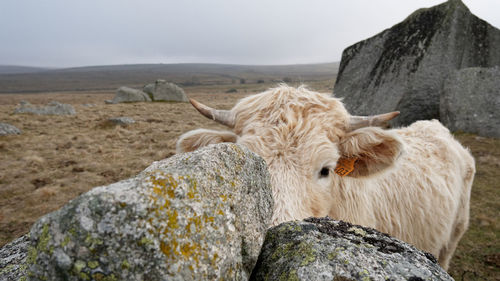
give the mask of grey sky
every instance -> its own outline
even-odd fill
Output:
[[[74,66],[115,64],[200,62],[242,64],[289,64],[339,61],[343,48],[369,37],[401,21],[418,8],[431,6],[444,2],[444,0],[254,0],[241,1],[237,0],[135,0],[0,0],[0,64],[65,67]],[[496,27],[500,27],[500,0],[462,0],[472,12]]]

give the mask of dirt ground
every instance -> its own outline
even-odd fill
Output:
[[[0,136],[0,246],[29,231],[30,226],[40,217],[59,208],[70,200],[94,187],[109,184],[135,175],[155,161],[174,155],[176,139],[183,133],[198,128],[225,129],[195,112],[190,103],[136,103],[107,105],[104,100],[113,98],[114,92],[63,92],[58,93],[24,94],[0,94],[0,121],[14,125],[23,131],[22,135],[10,136]],[[466,134],[458,134],[457,138],[470,148],[476,158],[478,171],[473,189],[471,211],[471,227],[460,244],[449,271],[456,280],[500,280],[499,200],[500,140],[479,137]],[[229,109],[242,97],[264,90],[270,85],[255,84],[251,85],[241,85],[237,93],[224,93],[229,89],[218,87],[193,87],[185,90],[188,95],[208,105],[222,109]],[[78,113],[74,116],[44,116],[21,114],[13,114],[14,109],[21,100],[26,100],[33,104],[41,105],[53,100],[73,105]],[[105,122],[109,117],[132,117],[137,122],[125,127],[113,126]],[[310,86],[315,90],[329,92],[328,83]]]

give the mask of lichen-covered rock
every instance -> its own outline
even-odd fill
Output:
[[[0,136],[7,135],[12,135],[21,134],[21,130],[14,126],[10,124],[0,122]]]
[[[344,49],[333,95],[344,98],[347,109],[352,113],[358,115],[369,115],[397,110],[401,112],[400,116],[392,121],[396,125],[408,125],[418,120],[439,118],[439,107],[444,81],[454,70],[470,67],[492,67],[500,64],[500,53],[498,49],[500,42],[500,30],[475,16],[469,10],[460,0],[450,0],[442,4],[426,9],[419,9],[402,22],[370,38]]]
[[[3,281],[19,280],[25,276],[26,268],[26,263],[27,251],[29,242],[27,234],[3,246],[0,250],[0,280]]]
[[[75,109],[71,105],[67,104],[63,104],[59,102],[55,101],[51,101],[45,106],[35,106],[30,103],[26,101],[21,101],[21,103],[15,108],[14,113],[19,114],[26,114],[49,115],[75,115],[76,113]]]
[[[159,79],[153,84],[149,84],[143,87],[143,91],[149,94],[153,101],[163,101],[184,102],[188,102],[188,99],[183,89],[176,85],[172,83],[167,82],[164,80]]]
[[[445,81],[444,90],[440,103],[440,117],[443,124],[453,131],[458,130],[490,137],[500,137],[500,67],[488,68],[478,68],[467,68],[455,72]]]
[[[75,199],[59,210],[43,217],[32,227],[26,262],[27,276],[32,280],[204,280],[212,279],[247,280],[257,259],[272,213],[273,204],[268,172],[264,160],[244,147],[233,144],[219,144],[206,147],[195,152],[176,155],[168,159],[154,163],[137,176],[108,186],[97,187]]]
[[[435,258],[431,255],[418,250],[404,242],[372,229],[350,224],[345,222],[332,220],[328,218],[310,218],[303,221],[287,222],[269,229],[256,266],[253,271],[251,280],[396,280],[453,280],[438,264]]]
[[[118,103],[135,102],[149,102],[152,100],[151,99],[147,94],[142,91],[135,89],[127,87],[121,87],[117,89],[117,90],[114,97],[112,101],[107,101],[106,103],[114,104]]]

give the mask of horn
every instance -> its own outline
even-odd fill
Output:
[[[383,127],[388,125],[388,122],[400,114],[399,110],[394,112],[386,113],[377,115],[367,116],[351,116],[349,122],[349,130],[353,130],[364,127],[373,126]]]
[[[235,125],[235,118],[234,114],[230,111],[226,110],[217,110],[207,106],[195,100],[190,98],[189,100],[192,105],[204,116],[228,127],[233,128]]]

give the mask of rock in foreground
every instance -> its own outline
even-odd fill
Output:
[[[219,144],[201,149],[195,152],[176,155],[168,159],[154,163],[136,177],[107,186],[97,187],[72,201],[59,210],[40,219],[31,229],[28,253],[25,266],[27,276],[35,280],[202,280],[210,279],[247,280],[256,261],[271,217],[273,204],[267,168],[263,159],[246,149],[234,144]]]
[[[257,264],[252,274],[252,280],[453,280],[438,264],[436,260],[432,255],[424,253],[405,243],[375,230],[325,218],[312,218],[302,221],[288,222],[269,229]]]

